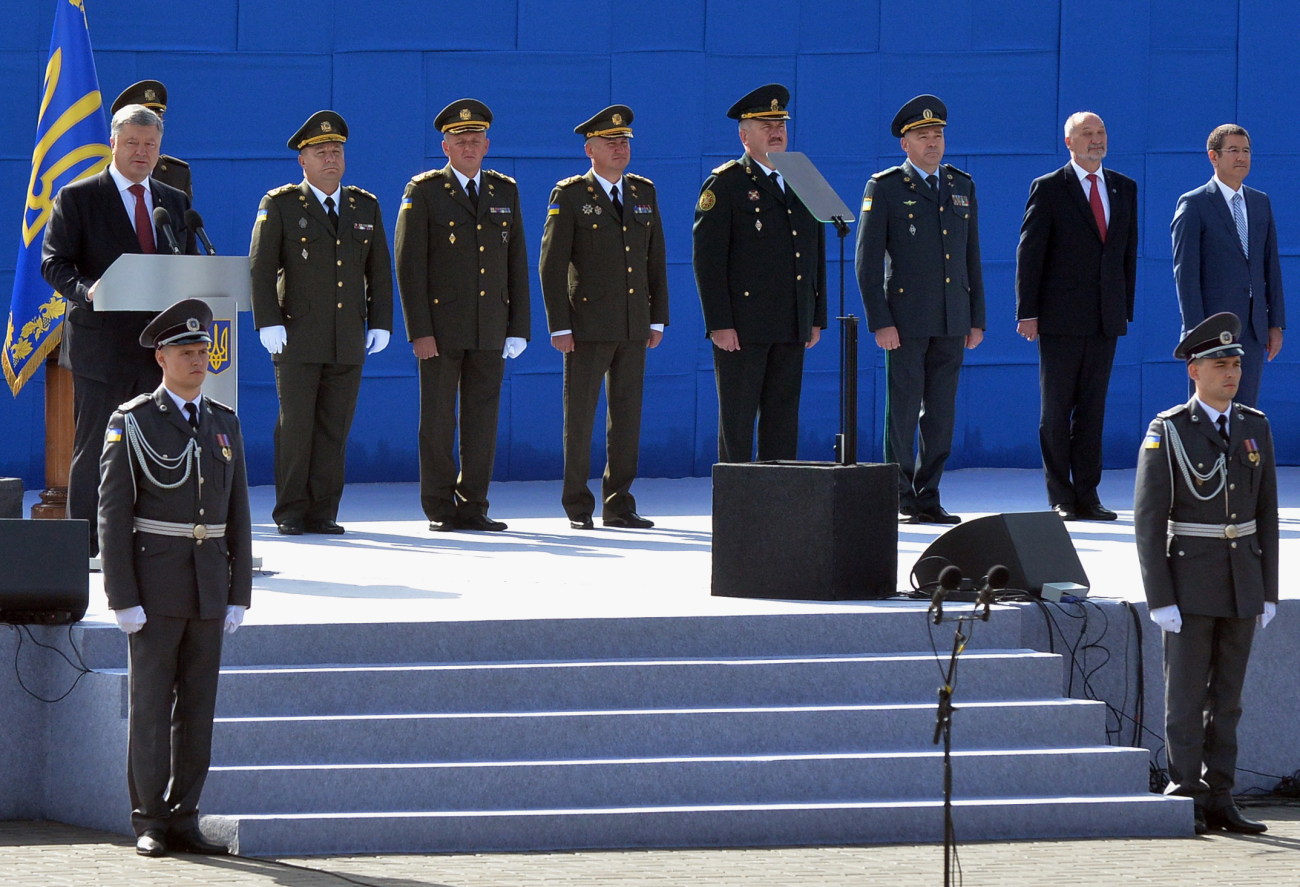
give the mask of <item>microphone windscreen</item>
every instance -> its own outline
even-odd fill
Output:
[[[945,567],[940,571],[938,579],[939,585],[947,591],[952,591],[958,589],[961,583],[962,575],[960,568],[950,565]]]
[[[1009,571],[1006,566],[999,564],[991,567],[988,572],[987,581],[989,588],[994,589],[1001,589],[1005,588],[1009,580]]]
[[[160,227],[165,226],[170,227],[172,223],[170,214],[166,208],[161,206],[156,206],[153,211],[153,218],[155,225]]]
[[[195,210],[191,208],[186,210],[184,216],[187,227],[194,230],[204,227],[203,221],[199,213]]]

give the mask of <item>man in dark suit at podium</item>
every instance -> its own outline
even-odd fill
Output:
[[[127,105],[113,115],[110,142],[113,160],[105,171],[67,185],[56,195],[43,246],[42,273],[46,282],[65,298],[68,309],[62,331],[60,364],[72,372],[74,381],[74,446],[68,486],[68,517],[95,523],[98,503],[99,455],[107,422],[114,408],[139,394],[155,390],[161,381],[160,371],[151,354],[138,348],[138,338],[155,313],[147,311],[95,312],[93,305],[95,290],[104,272],[124,253],[152,253],[168,249],[163,231],[155,231],[152,213],[159,206],[168,210],[176,242],[186,253],[197,254],[193,234],[186,229],[184,218],[191,201],[184,193],[150,177],[158,161],[164,123],[156,114],[140,105]],[[98,543],[92,530],[90,551],[97,553]]]
[[[1049,503],[1064,520],[1114,520],[1117,514],[1101,505],[1097,491],[1102,472],[1102,433],[1107,392],[1118,336],[1124,335],[1133,316],[1138,232],[1136,182],[1101,165],[1107,151],[1107,134],[1100,116],[1086,111],[1073,114],[1066,120],[1064,141],[1072,159],[1062,168],[1032,181],[1017,250],[1017,330],[1026,340],[1039,344],[1041,401],[1040,439]]]

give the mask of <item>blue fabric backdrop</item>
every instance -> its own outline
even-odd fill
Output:
[[[607,104],[624,101],[636,110],[633,170],[657,181],[666,224],[673,317],[664,344],[649,358],[641,465],[643,476],[705,475],[716,452],[716,400],[711,362],[690,271],[690,223],[698,187],[710,168],[740,152],[734,124],[723,115],[735,98],[762,82],[781,81],[793,88],[793,147],[809,154],[852,207],[870,173],[901,159],[887,126],[898,105],[917,93],[937,92],[950,106],[949,161],[973,172],[978,186],[990,330],[964,369],[952,466],[1037,466],[1037,353],[1014,334],[1014,254],[1028,182],[1065,162],[1060,128],[1067,114],[1086,107],[1104,116],[1112,139],[1108,165],[1138,179],[1143,219],[1137,321],[1120,345],[1108,408],[1105,464],[1131,467],[1149,416],[1185,397],[1184,369],[1169,356],[1179,330],[1167,230],[1177,195],[1209,179],[1203,139],[1214,125],[1232,120],[1247,126],[1256,141],[1251,184],[1272,194],[1287,281],[1300,288],[1300,213],[1286,169],[1300,150],[1300,120],[1277,85],[1292,80],[1300,5],[1254,0],[1154,0],[1145,4],[1107,0],[936,0],[919,16],[915,5],[891,0],[658,0],[654,3],[568,0],[481,0],[460,17],[424,0],[295,3],[284,0],[218,0],[185,8],[165,0],[85,0],[105,101],[127,84],[151,76],[167,83],[171,100],[164,148],[192,163],[196,203],[219,250],[245,251],[258,199],[268,189],[300,177],[285,140],[313,110],[332,106],[350,123],[347,180],[380,196],[390,237],[403,185],[416,172],[445,163],[431,117],[448,102],[468,94],[483,99],[496,113],[488,165],[520,179],[531,262],[535,265],[548,193],[554,181],[587,168],[573,125]],[[0,226],[17,238],[55,0],[9,4],[0,44]],[[533,343],[507,370],[497,463],[498,479],[556,478],[561,473],[560,357],[548,344],[540,294],[534,282]],[[350,448],[349,481],[413,480],[416,473],[416,369],[399,322],[392,347],[368,363]],[[245,316],[240,400],[253,483],[269,483],[275,400],[270,364]],[[0,474],[21,476],[29,487],[43,486],[43,373],[15,399],[0,395]],[[800,457],[828,460],[838,423],[838,337],[834,327],[809,357],[802,412]],[[1298,340],[1266,371],[1261,404],[1273,418],[1281,461],[1300,462]],[[861,348],[860,456],[879,460],[884,396],[882,355],[868,340]],[[0,249],[0,293],[11,290],[13,249]],[[837,251],[831,243],[832,315],[839,300]],[[863,315],[850,265],[846,306]]]

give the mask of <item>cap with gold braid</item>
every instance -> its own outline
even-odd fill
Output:
[[[489,128],[493,120],[492,112],[483,102],[469,98],[464,98],[451,103],[442,110],[435,118],[434,125],[437,130],[445,134],[454,134],[470,132],[484,132]]]
[[[625,105],[613,105],[604,109],[591,118],[574,128],[574,132],[586,138],[600,137],[608,139],[633,138],[633,132],[630,125],[633,118],[633,111]]]
[[[311,116],[286,144],[290,150],[299,151],[305,147],[326,142],[347,142],[348,128],[343,118],[333,110],[321,110]]]
[[[790,98],[789,89],[780,84],[773,83],[759,87],[737,101],[726,113],[729,118],[738,120],[753,119],[788,120],[790,116],[787,109]]]
[[[114,100],[109,113],[114,114],[123,107],[132,104],[139,104],[161,115],[165,112],[167,105],[167,91],[165,86],[157,80],[143,80],[128,87]]]
[[[946,126],[947,109],[945,104],[935,95],[923,94],[908,101],[897,113],[891,124],[891,134],[895,137],[901,137],[906,133],[914,129],[933,126]]]
[[[139,343],[142,347],[155,349],[170,345],[176,345],[211,342],[210,330],[213,318],[212,310],[208,304],[198,299],[186,299],[172,305],[157,315],[140,334]]]

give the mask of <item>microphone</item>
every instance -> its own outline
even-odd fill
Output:
[[[977,607],[984,606],[980,617],[982,621],[988,621],[994,591],[1004,589],[1009,581],[1009,571],[1006,566],[999,564],[990,567],[986,575],[981,579],[977,602]]]
[[[170,214],[165,207],[158,206],[153,209],[153,219],[155,227],[162,232],[173,255],[178,255],[182,252],[178,246],[172,226]]]
[[[948,593],[959,588],[961,584],[962,576],[960,568],[950,564],[942,569],[938,575],[937,586],[934,592],[930,609],[934,613],[933,622],[936,626],[941,624],[943,616],[943,602]]]
[[[212,256],[218,255],[204,228],[203,221],[199,213],[195,210],[191,208],[185,211],[185,220],[187,228],[193,230],[201,243],[207,255]]]

